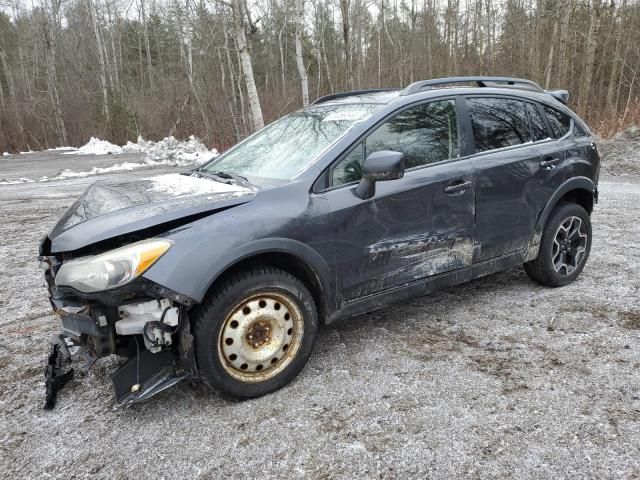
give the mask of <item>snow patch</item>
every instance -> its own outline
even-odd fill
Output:
[[[50,151],[48,152],[55,151],[76,151],[77,149],[78,148],[67,146],[61,146],[63,147],[58,147],[50,148],[44,151]]]
[[[36,181],[35,180],[28,178],[23,177],[16,180],[8,180],[4,179],[0,180],[0,185],[10,185],[28,183],[33,183]]]
[[[243,194],[250,190],[244,187],[224,183],[216,181],[178,174],[166,174],[148,178],[152,183],[151,189],[155,191],[159,191],[177,196],[194,195],[202,195],[214,193],[228,192],[239,193]]]
[[[145,163],[124,162],[108,167],[94,167],[89,171],[79,172],[75,172],[69,169],[62,170],[56,177],[49,178],[47,177],[43,177],[38,181],[44,181],[60,179],[75,178],[81,178],[89,176],[116,172],[129,171],[147,166],[147,164]]]
[[[159,161],[171,161],[175,162],[176,166],[183,166],[195,164],[202,164],[218,155],[217,149],[208,150],[205,145],[192,135],[185,141],[179,141],[174,136],[166,137],[162,140],[157,142],[144,140],[140,135],[136,143],[129,142],[122,147],[123,151],[130,153],[145,153],[148,160]]]
[[[183,166],[203,163],[218,155],[217,149],[210,150],[194,136],[190,136],[188,140],[181,141],[171,136],[157,142],[144,140],[140,135],[136,143],[130,142],[123,146],[115,145],[107,141],[92,137],[87,144],[77,149],[63,153],[69,155],[98,155],[130,153],[144,153],[148,160],[157,161],[172,161],[171,165]],[[63,150],[71,147],[58,147]]]
[[[197,166],[203,164],[216,157],[218,153],[216,149],[210,150],[194,136],[190,136],[188,140],[182,142],[171,135],[158,142],[148,141],[139,136],[136,143],[129,142],[121,147],[93,137],[86,145],[77,149],[70,147],[59,147],[50,150],[74,150],[61,152],[65,155],[84,154],[102,155],[106,154],[133,153],[145,154],[145,158],[140,162],[123,162],[107,167],[94,167],[90,170],[77,172],[70,169],[64,169],[58,175],[51,177],[44,176],[37,180],[26,178],[22,178],[18,180],[0,180],[0,185],[6,185],[22,183],[44,182],[74,178],[82,178],[91,176],[159,166],[180,167]],[[2,155],[10,155],[6,153]]]
[[[105,140],[101,140],[92,136],[88,143],[78,149],[63,153],[68,155],[75,154],[95,155],[116,154],[124,153],[122,147],[113,144]]]

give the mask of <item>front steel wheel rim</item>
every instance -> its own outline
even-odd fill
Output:
[[[218,355],[223,367],[228,374],[237,380],[247,383],[263,382],[274,377],[284,370],[295,358],[300,348],[304,330],[303,314],[297,304],[286,295],[273,292],[263,292],[247,297],[237,304],[226,317],[218,339]]]
[[[584,221],[580,217],[572,216],[564,220],[557,229],[552,246],[552,260],[555,271],[562,275],[571,275],[581,264],[584,260],[589,239],[587,227]]]

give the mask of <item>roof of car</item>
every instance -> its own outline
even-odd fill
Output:
[[[345,104],[362,103],[385,104],[399,97],[400,93],[400,89],[373,89],[369,90],[364,90],[349,92],[342,92],[321,97],[316,100],[312,105],[325,104]]]
[[[504,90],[530,97],[547,98],[551,97],[557,101],[566,105],[570,94],[565,90],[547,91],[531,80],[508,77],[447,77],[438,79],[425,80],[414,82],[403,89],[374,89],[335,93],[318,98],[312,105],[325,104],[344,104],[363,103],[386,104],[401,97],[411,97],[417,94],[431,92],[436,92],[440,93],[444,90],[453,94],[484,93],[508,93]]]

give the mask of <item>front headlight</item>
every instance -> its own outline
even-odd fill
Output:
[[[172,245],[171,240],[161,239],[149,239],[119,248],[94,256],[73,260],[63,263],[55,277],[56,286],[69,286],[86,293],[97,292],[121,286],[128,283],[143,273],[157,261]]]

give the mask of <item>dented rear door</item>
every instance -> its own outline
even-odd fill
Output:
[[[480,262],[521,251],[529,245],[533,238],[536,221],[553,193],[565,179],[565,152],[550,137],[544,117],[536,104],[518,98],[505,96],[474,96],[467,99],[476,153],[474,163],[477,172],[476,193],[476,247],[474,262]]]

